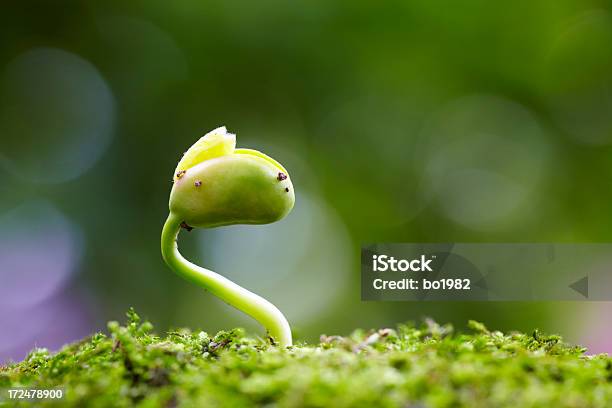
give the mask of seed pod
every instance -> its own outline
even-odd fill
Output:
[[[170,198],[170,211],[192,227],[208,228],[236,224],[265,224],[280,220],[292,209],[295,199],[291,182],[287,172],[278,162],[258,151],[247,149],[235,149],[235,136],[228,133],[224,127],[214,130],[203,137],[186,152],[174,173],[182,175],[175,178]]]

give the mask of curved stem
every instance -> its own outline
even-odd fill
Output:
[[[228,279],[210,270],[198,266],[186,260],[178,251],[177,240],[181,227],[182,220],[178,219],[174,214],[170,213],[163,228],[161,240],[161,250],[164,261],[178,274],[184,278],[197,284],[223,300],[230,305],[254,318],[268,330],[269,335],[279,342],[281,346],[292,346],[292,339],[290,327],[285,317],[273,304],[261,297],[245,289]]]

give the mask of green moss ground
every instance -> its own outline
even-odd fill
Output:
[[[240,329],[214,335],[186,330],[173,331],[162,337],[153,334],[151,324],[141,321],[134,312],[129,312],[126,327],[114,322],[109,323],[109,335],[99,333],[52,354],[43,349],[34,350],[24,361],[0,368],[0,406],[14,406],[15,402],[6,400],[8,387],[42,388],[63,387],[66,396],[60,401],[36,401],[34,405],[121,407],[135,406],[152,407],[278,406],[283,407],[482,407],[608,407],[612,406],[612,359],[606,355],[586,356],[583,348],[565,345],[558,336],[489,331],[482,324],[470,322],[471,334],[455,334],[451,327],[428,322],[421,327],[407,325],[375,331],[357,331],[347,337],[323,336],[319,345],[298,345],[284,351],[264,340],[246,337]],[[33,402],[21,402],[21,406],[33,406]]]

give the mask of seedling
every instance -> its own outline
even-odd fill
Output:
[[[199,285],[232,306],[251,316],[266,328],[269,335],[282,346],[292,346],[292,338],[289,325],[285,317],[272,303],[240,286],[219,274],[189,262],[178,252],[177,239],[181,228],[189,230],[195,227],[211,228],[237,224],[268,224],[282,219],[293,207],[295,199],[293,187],[287,170],[275,160],[256,150],[235,148],[236,142],[235,135],[227,132],[224,126],[210,132],[197,141],[183,156],[174,172],[173,187],[170,195],[169,208],[170,212],[162,231],[161,244],[162,255],[166,263],[179,275]]]

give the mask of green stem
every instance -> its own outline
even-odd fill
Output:
[[[186,260],[178,251],[177,240],[181,227],[182,220],[170,213],[163,228],[161,242],[161,250],[164,261],[180,276],[199,285],[232,306],[254,318],[268,330],[268,334],[283,346],[292,346],[292,339],[290,327],[285,317],[273,304],[261,297],[245,289],[226,278],[210,270],[198,266]]]

